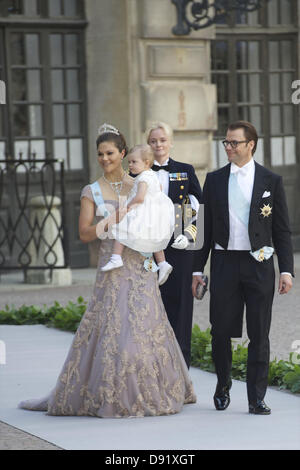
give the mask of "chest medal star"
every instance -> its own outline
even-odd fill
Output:
[[[263,214],[264,218],[270,216],[270,215],[272,212],[272,206],[271,208],[269,204],[265,205],[265,203],[261,209],[260,207],[261,213],[262,216]]]

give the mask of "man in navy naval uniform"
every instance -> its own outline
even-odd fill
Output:
[[[230,164],[207,175],[203,190],[204,216],[204,247],[196,253],[194,271],[203,272],[208,256],[211,251],[210,300],[210,316],[212,340],[212,353],[218,380],[213,402],[217,410],[225,410],[230,402],[232,352],[231,347],[231,337],[242,337],[243,310],[246,305],[247,334],[249,339],[247,370],[247,393],[250,413],[266,415],[272,412],[264,401],[268,380],[269,358],[269,335],[274,288],[275,274],[272,254],[275,248],[278,260],[280,274],[278,291],[281,295],[287,293],[292,286],[292,276],[294,276],[293,255],[287,205],[281,177],[260,165],[253,159],[258,139],[256,130],[250,122],[238,121],[229,126],[224,144]],[[195,296],[197,285],[203,283],[200,276],[194,275],[192,290]]]
[[[166,124],[162,122],[157,122],[149,129],[147,135],[147,141],[154,153],[155,161],[152,170],[156,171],[163,190],[173,202],[175,207],[175,241],[173,236],[165,252],[166,261],[172,265],[173,269],[166,282],[160,286],[162,298],[169,320],[177,339],[188,367],[190,366],[192,320],[193,312],[193,298],[191,286],[195,252],[192,247],[196,240],[197,229],[195,223],[188,223],[196,218],[196,213],[201,201],[202,194],[199,182],[192,165],[175,161],[170,156],[170,151],[172,144],[172,129]]]

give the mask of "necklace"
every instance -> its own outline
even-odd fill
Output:
[[[121,181],[113,182],[108,181],[104,175],[103,176],[104,180],[109,184],[111,188],[116,194],[120,195],[121,192],[123,187],[123,180],[125,175],[125,171],[124,173]]]

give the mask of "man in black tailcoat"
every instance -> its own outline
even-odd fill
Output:
[[[275,249],[278,259],[280,275],[278,290],[281,295],[287,293],[292,286],[292,276],[294,276],[293,255],[287,205],[281,177],[253,161],[258,138],[255,128],[249,122],[239,121],[229,126],[224,144],[229,160],[228,165],[207,175],[203,191],[204,215],[204,247],[196,253],[194,271],[203,272],[211,250],[210,301],[210,316],[212,340],[212,353],[218,380],[213,402],[217,410],[223,410],[228,407],[230,400],[232,350],[231,345],[231,337],[242,337],[243,310],[246,306],[247,333],[249,338],[247,370],[247,391],[250,414],[270,414],[271,410],[264,401],[268,380],[269,356],[269,335],[274,288],[275,274],[272,254]],[[197,286],[203,282],[200,276],[194,275],[192,289],[195,296]]]

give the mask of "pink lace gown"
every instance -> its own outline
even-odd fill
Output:
[[[47,397],[23,401],[18,407],[30,410],[45,411],[50,415],[94,416],[102,418],[140,417],[172,414],[180,412],[184,404],[196,402],[196,398],[183,356],[167,317],[162,301],[158,285],[156,273],[146,271],[143,266],[144,259],[140,253],[125,246],[123,254],[124,267],[103,273],[100,269],[109,260],[112,250],[113,239],[105,239],[100,242],[98,267],[93,294],[76,333],[55,387]],[[86,185],[81,194],[93,200],[90,187]],[[116,205],[115,201],[104,201],[111,204]]]

